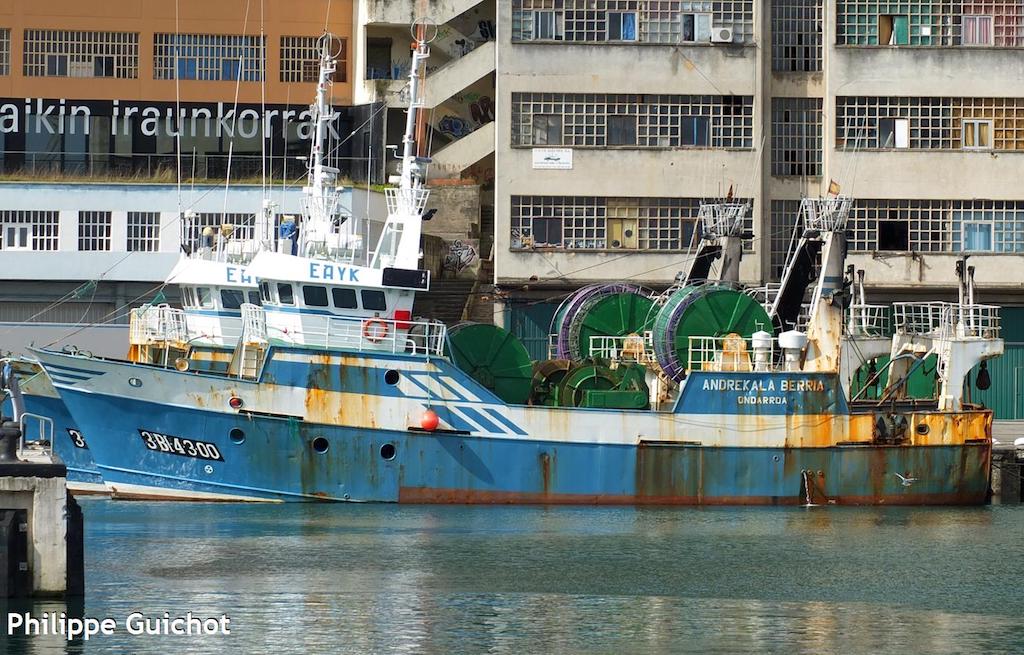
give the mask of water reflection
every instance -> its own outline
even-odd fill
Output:
[[[1024,651],[1024,602],[1006,577],[1007,562],[1024,562],[1024,509],[1008,506],[971,509],[746,508],[742,509],[619,508],[168,505],[86,502],[87,560],[85,615],[123,618],[132,611],[230,615],[233,634],[223,637],[142,639],[124,633],[69,648],[58,640],[7,641],[8,652],[47,653],[138,652],[410,653],[639,652],[823,652]]]

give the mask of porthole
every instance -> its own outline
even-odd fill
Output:
[[[915,430],[918,435],[926,435],[929,433],[930,429],[929,425],[924,423],[920,423],[916,425]]]
[[[390,369],[385,372],[384,378],[385,382],[389,385],[395,385],[399,382],[400,376],[397,370]]]
[[[243,430],[237,427],[231,429],[229,433],[229,437],[231,441],[235,444],[240,444],[244,443],[245,439],[245,434]]]
[[[395,445],[391,443],[384,443],[380,448],[380,456],[385,460],[389,461],[393,460],[396,456],[397,452]]]
[[[312,442],[312,447],[315,452],[322,454],[327,452],[329,448],[329,443],[327,439],[323,437],[316,437]]]
[[[131,377],[128,381],[129,385],[137,388],[142,386],[142,380],[136,377]]]

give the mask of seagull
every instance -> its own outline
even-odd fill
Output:
[[[915,482],[919,479],[912,477],[905,477],[897,472],[893,473],[901,480],[902,486],[907,487],[911,486]]]

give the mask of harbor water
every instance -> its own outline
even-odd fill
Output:
[[[87,594],[81,606],[50,602],[4,607],[4,611],[59,612],[117,620],[116,634],[69,643],[58,637],[4,637],[6,653],[223,653],[232,652],[308,653],[845,652],[1024,652],[1024,600],[1019,577],[1024,558],[1024,507],[936,508],[655,508],[160,504],[85,500]],[[125,617],[136,610],[150,616],[230,616],[229,636],[131,636],[123,628]]]

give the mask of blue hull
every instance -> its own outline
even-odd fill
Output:
[[[985,502],[989,482],[990,448],[987,443],[941,446],[722,447],[657,443],[629,445],[489,437],[407,430],[355,429],[291,419],[175,407],[125,398],[86,393],[71,388],[61,391],[73,415],[85,425],[105,425],[108,429],[89,438],[102,474],[116,495],[145,498],[194,498],[215,500],[428,502],[447,503],[758,504],[977,504]],[[914,471],[919,479],[903,482]]]
[[[25,411],[53,419],[53,449],[67,466],[67,480],[71,484],[95,486],[97,490],[105,485],[89,448],[89,444],[79,432],[64,403],[60,398],[24,393]],[[27,422],[28,439],[33,439],[38,425],[34,419],[29,418]],[[9,416],[13,413],[8,400],[3,406],[3,414]]]

